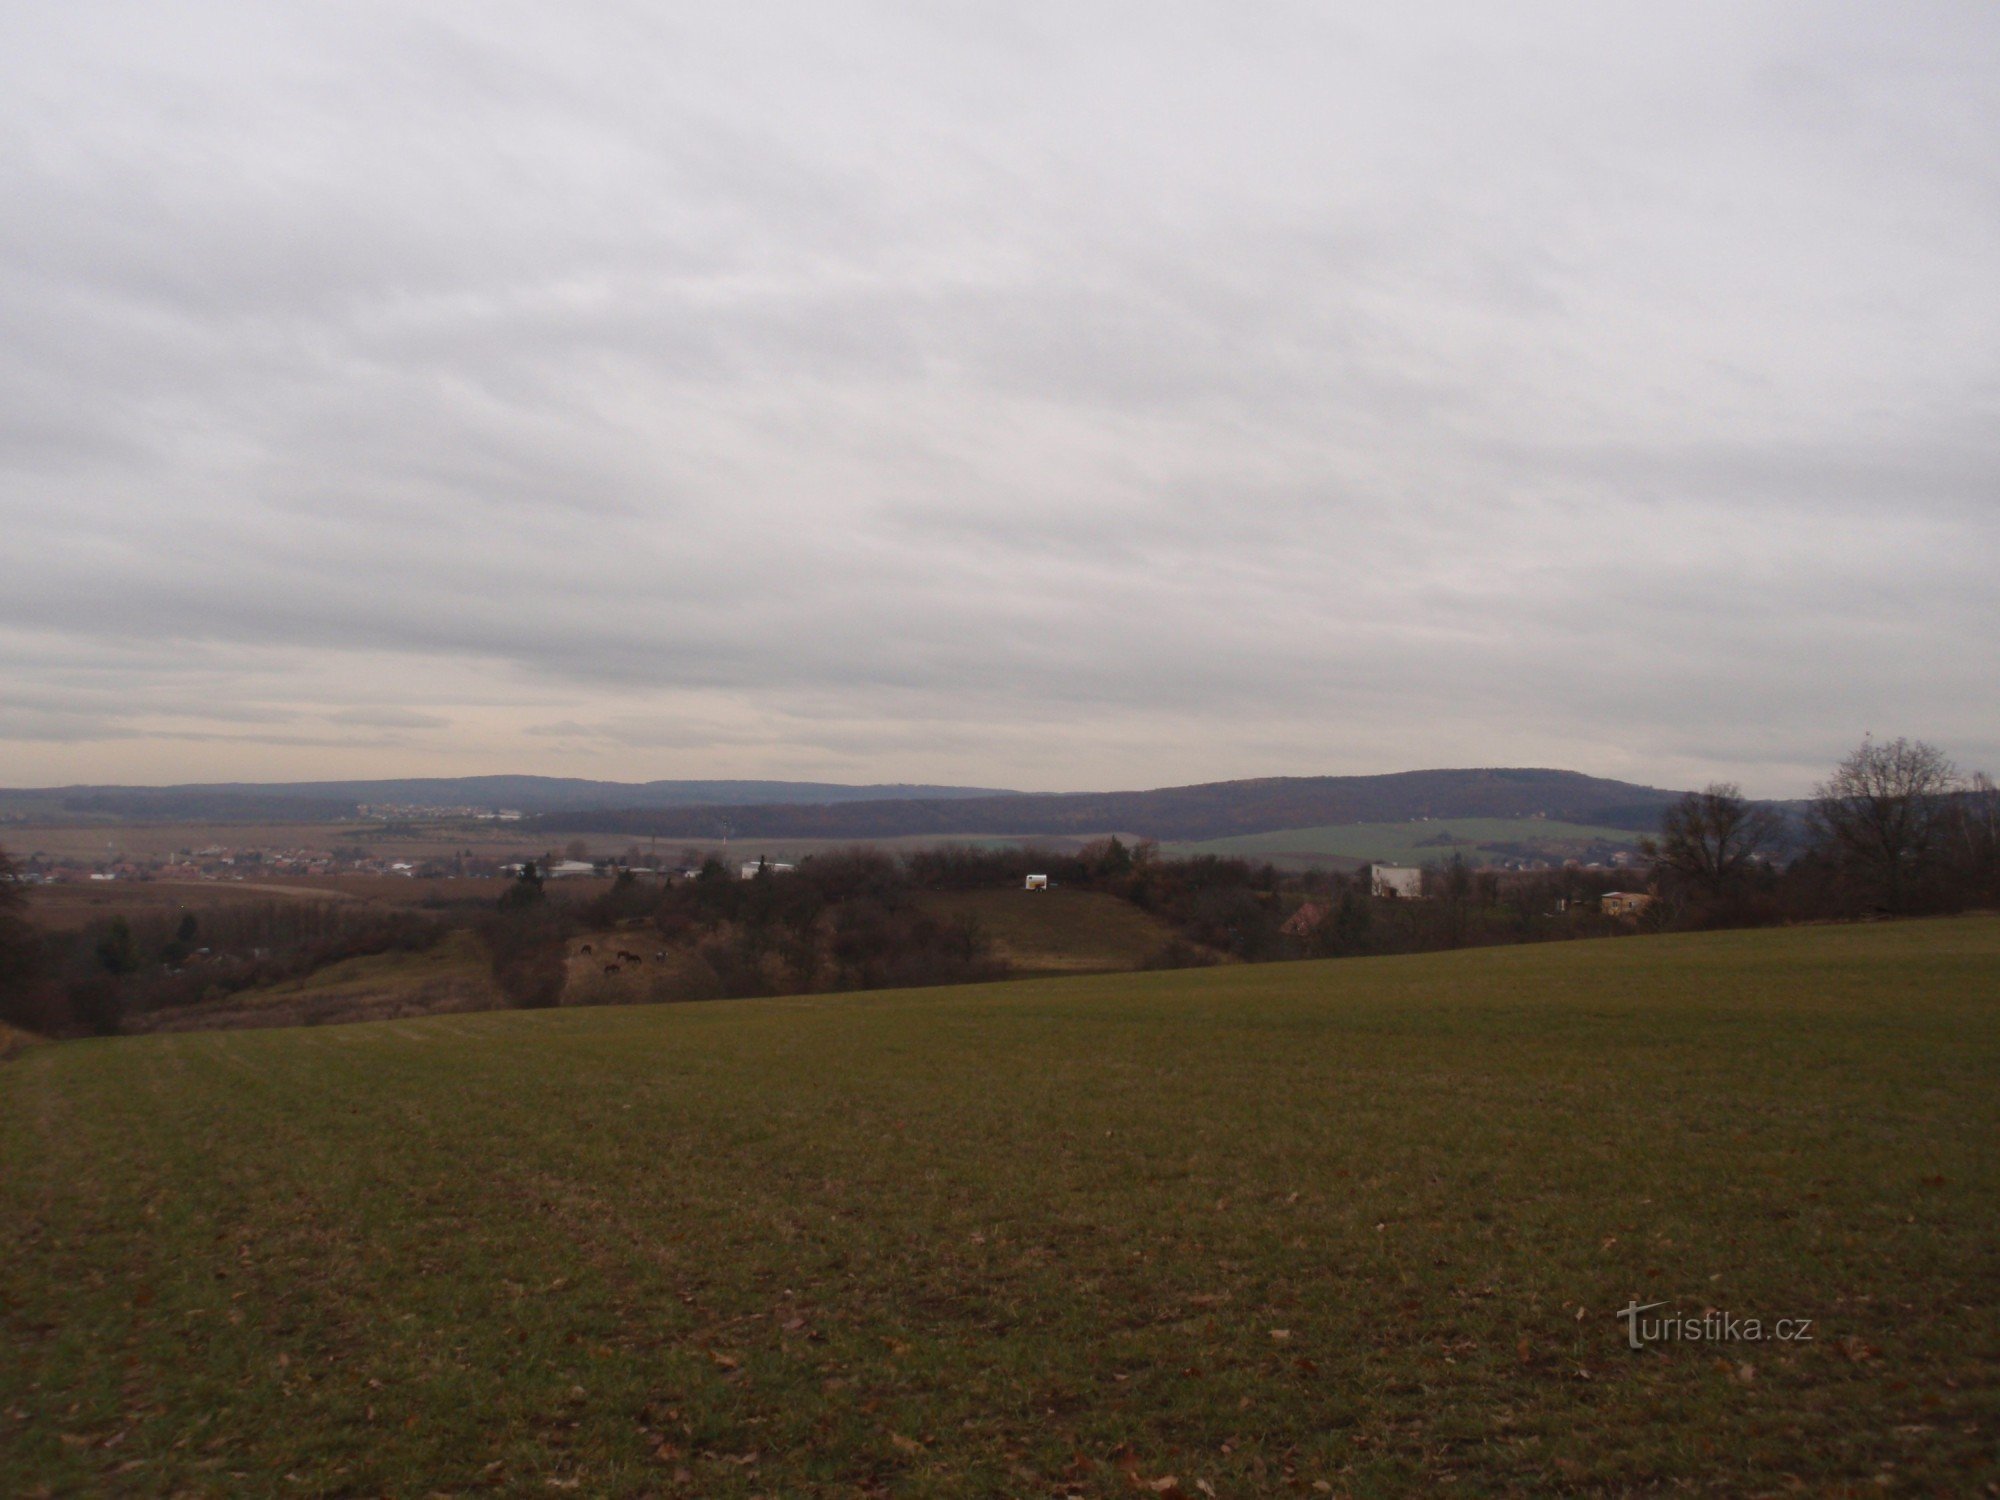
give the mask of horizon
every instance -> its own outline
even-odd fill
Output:
[[[912,787],[1000,796],[1099,796],[1166,791],[1277,780],[1370,780],[1403,776],[1530,773],[1575,776],[1601,781],[1612,781],[1656,791],[1681,792],[1699,790],[1712,782],[1677,787],[1630,781],[1572,767],[1511,765],[1438,765],[1379,772],[1296,772],[1254,777],[1225,777],[1198,781],[1077,788],[1008,787],[945,781],[832,781],[799,777],[582,777],[518,771],[484,772],[445,775],[304,777],[288,779],[163,782],[73,782],[64,784],[0,786],[0,794],[26,794],[81,790],[174,790],[212,788],[260,788],[430,781],[448,782],[493,779],[541,780],[632,787],[660,784],[713,785],[735,783],[784,786],[819,785],[850,790]],[[1807,800],[1813,790],[1790,796],[1763,794],[1744,788],[1744,795],[1758,801]]]

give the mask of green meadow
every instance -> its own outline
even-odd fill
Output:
[[[1578,850],[1598,842],[1636,848],[1640,835],[1630,830],[1577,824],[1542,818],[1465,818],[1401,822],[1330,825],[1288,829],[1163,846],[1165,852],[1178,856],[1206,854],[1250,858],[1268,857],[1327,858],[1361,861],[1400,861],[1415,863],[1448,859],[1455,848],[1471,855],[1496,852],[1515,845],[1556,851],[1572,845]]]
[[[654,1007],[454,1015],[340,1027],[175,1034],[30,1047],[0,1066],[0,1494],[810,1496],[1990,1493],[2000,1472],[2000,917],[1568,943],[1409,957],[1068,978],[955,989]],[[1809,1340],[1628,1343],[1616,1310],[1636,1300],[1683,1316],[1810,1320]]]
[[[1172,925],[1126,901],[1102,892],[1060,889],[1035,892],[1011,889],[931,892],[919,896],[920,905],[937,916],[971,918],[993,946],[994,956],[1008,966],[1008,972],[1024,976],[1139,969],[1177,939]]]

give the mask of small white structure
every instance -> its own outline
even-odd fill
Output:
[[[1029,891],[1046,891],[1049,887],[1049,877],[1045,874],[1027,874],[1025,881],[1025,889]]]
[[[1404,867],[1376,864],[1371,869],[1371,891],[1374,896],[1402,899],[1413,899],[1422,897],[1422,869],[1415,867]]]
[[[564,859],[548,867],[544,873],[546,877],[555,879],[588,877],[597,873],[597,867],[587,861]]]
[[[771,862],[761,859],[757,861],[743,863],[740,867],[740,878],[746,880],[754,879],[761,870],[773,874],[792,872],[795,868],[794,864]]]

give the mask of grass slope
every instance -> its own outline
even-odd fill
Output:
[[[133,1017],[134,1026],[158,1032],[238,1026],[277,1027],[382,1020],[494,1007],[503,1003],[490,981],[486,951],[472,932],[460,929],[448,933],[436,946],[419,952],[391,952],[346,959],[300,977],[179,1008]]]
[[[1534,818],[1464,818],[1407,822],[1334,825],[1291,829],[1166,846],[1166,852],[1176,855],[1212,854],[1249,857],[1328,857],[1360,861],[1399,860],[1414,863],[1447,859],[1456,846],[1470,855],[1512,845],[1546,848],[1564,845],[1583,847],[1598,841],[1634,848],[1641,836],[1633,831]]]
[[[0,1021],[0,1064],[11,1060],[33,1046],[44,1045],[45,1039],[34,1033]]]
[[[1172,942],[1176,935],[1173,927],[1128,902],[1103,893],[1057,889],[1038,892],[1010,889],[939,893],[922,896],[924,906],[942,916],[972,916],[994,944],[996,955],[1022,975],[1127,970],[1139,967]]]
[[[203,1033],[35,1048],[0,1071],[0,1490],[63,1493],[896,1495],[1211,1494],[1605,1493],[1686,1485],[1718,1493],[1975,1493],[1998,1480],[2000,919],[1677,937],[703,1006],[471,1015],[308,1031]],[[1613,1311],[1630,1300],[1815,1321],[1812,1343],[1625,1347]]]

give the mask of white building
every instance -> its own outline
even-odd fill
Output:
[[[761,869],[772,874],[793,872],[795,865],[761,860],[743,863],[740,868],[740,878],[747,880],[755,878]]]
[[[1371,868],[1371,891],[1374,896],[1404,899],[1420,898],[1422,894],[1422,872],[1420,868],[1376,864]]]
[[[1025,881],[1025,889],[1029,891],[1045,890],[1049,889],[1049,877],[1045,874],[1027,874]]]

